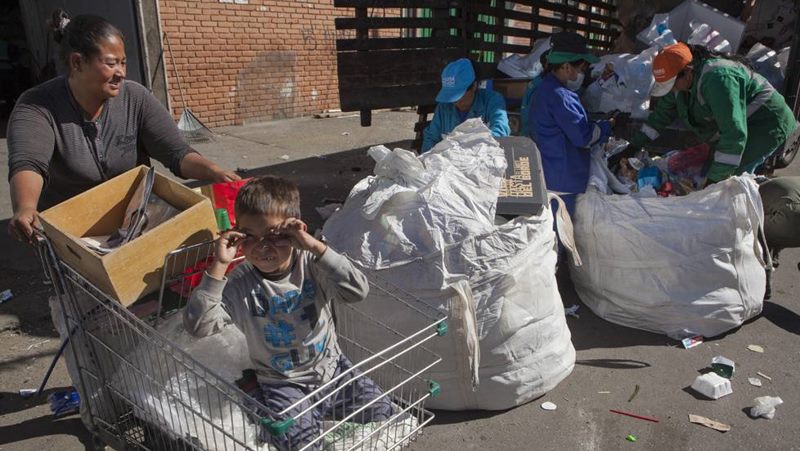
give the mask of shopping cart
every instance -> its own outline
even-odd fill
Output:
[[[58,317],[53,318],[62,335],[68,335],[71,343],[66,358],[71,377],[81,393],[81,415],[94,434],[114,449],[184,450],[277,449],[264,441],[272,434],[279,435],[322,402],[341,402],[348,385],[369,378],[378,384],[382,395],[367,404],[342,413],[336,409],[322,421],[318,434],[309,442],[288,445],[289,449],[371,450],[400,448],[410,443],[434,417],[424,407],[427,399],[438,394],[440,387],[424,375],[442,359],[428,350],[424,344],[447,332],[446,317],[409,294],[373,276],[369,276],[371,290],[377,290],[396,301],[396,313],[418,319],[419,329],[401,332],[361,312],[357,304],[334,304],[334,310],[339,346],[354,366],[273,418],[263,418],[264,406],[226,377],[193,357],[160,331],[161,327],[180,319],[176,313],[187,301],[197,274],[214,249],[209,242],[176,250],[165,257],[165,274],[173,273],[170,268],[190,268],[174,277],[164,277],[157,298],[158,309],[126,309],[57,257],[46,237],[40,237],[38,247],[46,275],[53,283],[57,297]],[[391,417],[379,422],[362,421],[371,404],[381,400],[391,402]],[[365,338],[376,334],[394,337],[392,345],[384,349],[373,349]]]

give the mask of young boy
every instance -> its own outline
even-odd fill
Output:
[[[184,328],[195,336],[205,336],[217,333],[230,321],[244,333],[263,396],[259,399],[267,408],[265,416],[282,421],[299,413],[338,387],[347,386],[308,413],[303,415],[282,436],[272,436],[264,430],[262,438],[283,449],[301,447],[319,435],[321,421],[335,409],[339,419],[383,395],[375,383],[364,376],[352,382],[355,375],[351,372],[323,393],[302,403],[285,414],[281,413],[320,386],[353,366],[340,351],[333,322],[331,301],[358,302],[368,296],[367,278],[347,260],[308,233],[306,224],[300,220],[299,193],[296,184],[270,176],[250,181],[239,192],[235,203],[236,229],[222,233],[215,243],[215,259],[192,294],[184,313]],[[360,423],[387,420],[392,414],[391,402],[384,396],[351,420]],[[225,273],[240,247],[246,260],[225,277]]]

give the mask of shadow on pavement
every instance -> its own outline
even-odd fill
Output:
[[[0,445],[5,445],[19,442],[38,437],[44,437],[56,435],[74,435],[84,445],[86,449],[93,449],[93,440],[92,436],[84,426],[80,419],[77,415],[73,417],[61,419],[55,419],[49,415],[41,417],[21,422],[21,423],[0,427]]]
[[[800,336],[800,315],[789,309],[773,302],[767,301],[763,304],[762,316],[777,326],[786,331]]]
[[[469,421],[490,418],[499,415],[501,415],[517,407],[517,406],[510,409],[496,411],[480,410],[454,411],[434,410],[436,416],[431,424],[434,425],[445,425],[466,422],[464,421]]]
[[[647,368],[651,366],[649,363],[637,360],[619,359],[587,359],[583,360],[576,360],[575,364],[579,365],[604,368],[613,369],[640,369]]]
[[[44,404],[48,404],[48,396],[55,391],[61,391],[70,389],[71,387],[46,388],[41,395],[24,398],[17,393],[5,392],[0,392],[0,415],[6,415],[35,407]],[[33,380],[34,384],[31,388],[39,384],[40,380]]]
[[[301,196],[301,213],[310,230],[322,227],[324,221],[315,208],[331,203],[340,203],[344,201],[352,188],[357,182],[373,173],[375,161],[367,155],[368,146],[341,152],[315,156],[273,165],[256,168],[237,168],[237,172],[243,177],[254,177],[268,175],[280,176],[298,184]],[[410,144],[409,139],[385,144],[390,149],[397,147],[408,148]],[[198,186],[198,183],[190,183],[189,186]]]

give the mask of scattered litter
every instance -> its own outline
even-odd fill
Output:
[[[761,387],[762,385],[762,381],[758,378],[754,378],[750,377],[752,378],[748,378],[748,382],[752,385],[757,387]]]
[[[342,204],[328,204],[321,207],[316,207],[315,209],[320,215],[323,220],[326,220],[342,207]]]
[[[541,408],[544,410],[550,411],[554,411],[557,409],[557,405],[554,403],[548,401],[541,404]]]
[[[19,395],[24,398],[28,398],[32,396],[38,392],[38,390],[29,388],[19,389]]]
[[[772,381],[772,378],[761,372],[760,372],[755,373],[759,376],[760,376],[767,380]]]
[[[701,416],[693,414],[689,414],[689,421],[692,423],[697,424],[716,430],[720,432],[726,432],[731,430],[731,426],[708,418]]]
[[[703,343],[703,337],[701,336],[695,336],[693,337],[685,338],[681,341],[685,349],[689,349],[693,347],[697,346]]]
[[[341,134],[342,136],[346,136],[350,135],[350,132],[344,131],[346,132],[342,132]]]
[[[579,319],[579,315],[577,312],[580,306],[576,304],[571,306],[564,309],[565,313],[566,316],[570,316]]]
[[[635,442],[637,441],[637,437],[631,434],[630,434],[626,436],[626,440],[630,442]]]
[[[50,341],[52,341],[50,339],[46,339],[32,344],[27,347],[28,352],[29,351],[40,346],[49,342]]]
[[[243,155],[242,154],[241,159],[248,159],[248,156],[247,155]]]
[[[612,392],[610,391],[599,391],[596,393],[601,394],[609,394]]]
[[[13,295],[11,289],[7,289],[1,292],[0,293],[0,304],[4,303],[12,299]]]
[[[777,406],[783,404],[782,398],[778,397],[764,396],[753,399],[755,404],[750,410],[750,416],[754,418],[763,417],[767,419],[771,419],[775,416]]]
[[[725,357],[721,356],[715,356],[712,360],[711,367],[714,371],[714,372],[723,377],[728,379],[732,378],[735,371],[735,363],[731,360]]]
[[[283,155],[278,158],[285,161],[287,161],[291,158],[290,157],[289,155]]]
[[[634,390],[629,398],[628,397],[628,402],[631,402],[637,395],[640,389],[640,385],[636,384]]]
[[[613,409],[610,409],[610,412],[642,420],[657,423],[659,422],[659,420],[655,418],[640,415],[627,412]]]
[[[707,397],[715,400],[732,393],[731,381],[722,377],[715,373],[711,372],[698,376],[692,384],[690,388]]]
[[[763,347],[759,345],[754,345],[752,344],[747,346],[747,349],[751,351],[759,353],[763,353],[764,352],[764,348]]]
[[[51,411],[56,418],[79,412],[80,400],[78,392],[74,389],[69,390],[62,390],[51,393],[48,399]]]

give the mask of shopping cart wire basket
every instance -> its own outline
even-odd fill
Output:
[[[173,314],[184,306],[214,247],[210,242],[179,249],[165,256],[164,274],[173,274],[172,267],[187,268],[176,277],[164,277],[155,302],[159,307],[142,319],[128,310],[58,258],[48,240],[43,236],[38,247],[46,277],[52,281],[56,295],[54,322],[63,336],[69,335],[71,343],[66,355],[70,376],[81,391],[82,419],[99,438],[115,449],[276,450],[269,434],[280,437],[290,426],[307,420],[323,402],[333,406],[312,439],[301,443],[279,442],[286,449],[396,449],[409,444],[434,417],[424,406],[427,399],[437,394],[442,387],[425,376],[441,359],[424,345],[447,332],[447,317],[409,293],[382,280],[376,274],[367,274],[371,289],[393,300],[392,311],[414,318],[415,330],[397,330],[381,319],[366,315],[357,304],[334,303],[334,313],[339,346],[353,365],[273,418],[264,418],[265,406],[237,385],[230,373],[197,360],[161,330],[180,321],[180,315]],[[380,395],[361,405],[352,399],[353,387],[369,378],[380,388]],[[391,415],[381,421],[369,422],[369,411],[379,403],[391,404]],[[368,337],[392,337],[392,345],[376,350]],[[349,403],[350,408],[338,408]]]

